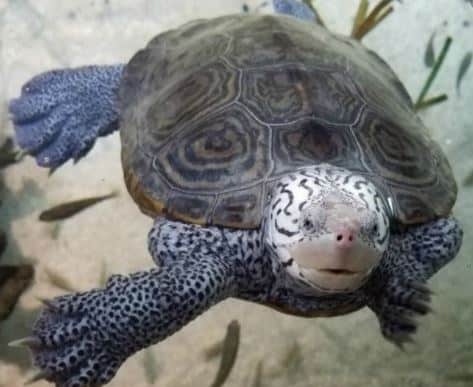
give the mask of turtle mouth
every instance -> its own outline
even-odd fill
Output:
[[[372,270],[372,269],[355,271],[355,270],[343,268],[323,268],[321,269],[298,267],[304,279],[312,286],[320,291],[328,293],[334,293],[354,291],[362,286],[368,279]]]
[[[347,269],[336,269],[328,268],[326,269],[318,269],[319,272],[324,273],[335,275],[348,276],[353,275],[360,274],[362,273],[358,271],[354,271]]]

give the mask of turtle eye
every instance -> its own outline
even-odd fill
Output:
[[[304,229],[309,230],[313,229],[313,225],[314,226],[312,222],[308,219],[306,219],[303,224]]]
[[[373,235],[377,235],[378,233],[378,225],[376,221],[372,226],[371,228],[371,232]]]
[[[304,218],[301,225],[302,231],[305,233],[309,233],[311,234],[315,232],[318,226],[318,223],[315,221],[309,216],[308,216]]]

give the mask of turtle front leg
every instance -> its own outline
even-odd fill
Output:
[[[257,240],[261,238],[257,230],[231,230],[214,227],[205,227],[158,219],[150,233],[150,251],[161,268],[126,276],[116,275],[111,277],[104,289],[97,289],[84,293],[62,296],[48,302],[34,325],[32,337],[19,342],[31,347],[34,365],[40,369],[41,376],[61,387],[73,387],[100,386],[109,382],[123,362],[136,351],[161,341],[181,328],[216,303],[228,297],[257,293],[269,287],[273,279],[268,262],[255,254],[263,249]]]
[[[264,248],[263,238],[259,229],[252,230],[232,229],[214,226],[202,226],[175,221],[160,217],[155,220],[153,226],[148,235],[148,249],[156,265],[160,267],[168,265],[172,265],[176,262],[193,257],[202,257],[212,254],[222,256],[227,256],[239,261],[248,267],[252,266],[254,257],[263,256]]]
[[[112,65],[110,66],[87,66],[71,69],[63,69],[50,71],[37,75],[25,84],[22,88],[20,97],[10,101],[9,110],[15,129],[16,140],[19,146],[34,156],[41,167],[57,168],[69,159],[79,160],[91,149],[97,137],[107,135],[118,128],[118,90],[122,76],[124,65]]]
[[[367,299],[367,305],[372,309],[379,319],[382,333],[386,339],[401,347],[405,342],[412,341],[411,335],[417,331],[417,324],[414,318],[419,315],[424,315],[430,311],[429,304],[431,293],[426,285],[427,280],[455,257],[461,246],[463,232],[458,222],[452,218],[435,220],[423,225],[410,227],[405,233],[392,235],[390,245],[380,265],[373,274],[372,278],[363,289]]]
[[[235,262],[225,257],[209,256],[197,259],[190,258],[162,268],[133,274],[129,276],[116,275],[111,277],[104,289],[97,289],[84,293],[63,296],[49,301],[33,327],[33,336],[23,341],[32,351],[33,363],[41,372],[41,376],[60,387],[75,387],[100,386],[109,382],[123,362],[135,352],[165,339],[216,303],[237,293],[237,280]]]

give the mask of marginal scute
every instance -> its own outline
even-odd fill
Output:
[[[457,188],[449,163],[438,145],[428,136],[427,131],[413,109],[411,99],[395,74],[381,58],[356,41],[334,34],[314,24],[301,22],[289,17],[265,15],[231,15],[208,20],[199,20],[159,35],[133,57],[125,70],[120,92],[122,159],[127,187],[142,211],[152,216],[163,215],[187,222],[245,228],[259,228],[269,189],[279,177],[299,167],[328,163],[364,175],[376,185],[385,201],[391,200],[394,220],[401,224],[421,223],[449,214],[456,198]]]
[[[252,187],[245,188],[242,192],[234,191],[220,194],[213,213],[213,222],[220,224],[225,224],[231,227],[240,227],[241,224],[245,224],[249,228],[256,228],[260,225],[258,221],[264,207],[265,191],[261,184],[259,184]]]

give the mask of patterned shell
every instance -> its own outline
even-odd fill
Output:
[[[127,66],[120,91],[122,114],[121,128],[122,158],[127,188],[143,212],[152,216],[163,215],[188,222],[246,228],[259,227],[271,184],[281,176],[300,167],[326,162],[369,177],[392,207],[394,220],[406,224],[418,223],[449,214],[456,198],[457,188],[448,162],[438,145],[429,138],[422,123],[415,113],[407,92],[389,66],[375,54],[357,42],[334,34],[314,24],[282,16],[232,15],[209,20],[199,20],[159,35],[133,57]]]

